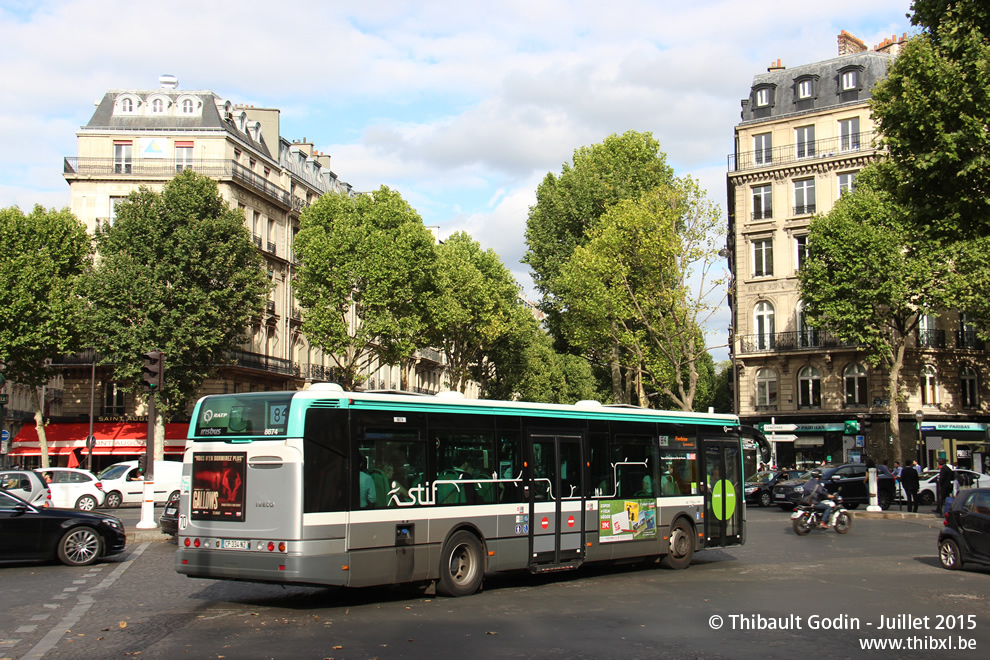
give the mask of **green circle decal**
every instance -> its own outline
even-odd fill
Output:
[[[727,520],[733,516],[736,508],[736,494],[734,486],[731,482],[724,480],[720,480],[715,485],[712,492],[712,502],[713,514],[720,520]],[[723,512],[723,496],[725,500],[724,505],[724,515]]]

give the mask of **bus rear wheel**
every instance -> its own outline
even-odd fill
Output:
[[[694,541],[690,526],[684,520],[680,520],[671,525],[668,552],[661,560],[661,566],[670,569],[683,569],[688,567],[693,559]]]
[[[457,597],[473,594],[479,589],[483,576],[483,551],[481,543],[475,535],[465,531],[458,531],[450,537],[444,546],[441,558],[440,575],[437,590],[441,595]]]

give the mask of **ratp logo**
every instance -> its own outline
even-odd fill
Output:
[[[219,412],[215,413],[211,410],[207,409],[209,410],[204,411],[203,416],[204,422],[208,423],[215,418],[219,419],[227,417],[228,413],[224,412]]]

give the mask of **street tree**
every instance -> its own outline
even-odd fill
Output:
[[[229,362],[229,352],[243,344],[252,319],[261,320],[269,285],[261,256],[253,244],[241,211],[230,208],[219,192],[216,182],[187,169],[168,182],[159,193],[143,187],[117,205],[114,222],[101,224],[95,234],[98,259],[84,286],[89,300],[93,346],[114,366],[114,378],[129,385],[127,390],[141,395],[142,353],[157,349],[167,356],[163,388],[154,394],[158,416],[155,435],[155,458],[163,458],[165,420],[185,410],[204,380],[215,375],[219,366]]]
[[[892,166],[885,169],[885,185],[891,189],[897,202],[905,208],[913,225],[931,239],[966,240],[990,233],[990,92],[990,9],[986,3],[943,0],[914,0],[912,22],[923,29],[908,41],[891,64],[886,78],[873,88],[871,108]]]
[[[352,197],[335,194],[324,195],[302,213],[294,247],[301,261],[296,288],[297,297],[303,309],[303,334],[335,363],[339,384],[349,389],[364,381],[369,370],[375,365],[400,364],[410,359],[416,349],[428,346],[426,336],[430,300],[433,296],[436,259],[435,240],[417,213],[397,192],[383,186],[377,191]],[[402,369],[402,388],[406,388],[406,369]]]
[[[436,280],[436,295],[430,298],[430,326],[427,338],[432,346],[440,348],[446,357],[451,389],[463,392],[473,376],[482,369],[488,352],[499,339],[514,331],[514,311],[521,307],[519,286],[496,253],[492,249],[485,250],[465,232],[456,232],[437,247]]]
[[[808,255],[798,275],[806,319],[809,326],[829,331],[844,342],[861,347],[872,364],[888,370],[887,390],[890,400],[889,420],[892,438],[900,438],[899,413],[905,402],[903,368],[910,335],[917,329],[921,317],[945,307],[952,288],[951,266],[943,253],[928,248],[911,226],[907,212],[881,184],[875,166],[859,173],[855,190],[842,196],[828,214],[814,217],[809,226]],[[893,460],[903,462],[903,452],[899,442],[895,442]]]
[[[90,243],[84,226],[67,208],[60,211],[37,206],[26,216],[17,206],[0,210],[0,361],[4,362],[3,371],[6,381],[31,387],[43,469],[50,466],[43,405],[39,390],[61,371],[51,366],[52,357],[78,352],[85,344],[84,306],[79,289],[80,279],[91,262]]]
[[[537,202],[530,209],[526,232],[527,251],[523,261],[532,267],[535,286],[542,294],[541,308],[546,314],[546,324],[559,350],[567,350],[567,325],[572,318],[562,312],[569,306],[559,288],[558,279],[562,268],[570,259],[575,248],[588,242],[589,233],[608,209],[623,200],[637,199],[645,192],[673,181],[673,171],[651,133],[629,131],[621,135],[612,134],[599,144],[576,149],[571,163],[564,163],[560,174],[548,173],[536,190]],[[590,356],[611,366],[614,399],[618,402],[626,401],[626,384],[617,360],[623,357],[616,346],[601,355]]]
[[[631,374],[626,383],[635,383],[635,399],[645,408],[657,396],[683,410],[693,410],[699,382],[698,363],[708,353],[703,328],[724,299],[724,278],[711,278],[724,238],[720,211],[691,178],[683,178],[649,191],[634,200],[623,200],[608,209],[588,233],[588,243],[575,248],[570,259],[562,266],[556,287],[567,304],[568,338],[573,344],[589,352],[603,352],[613,345],[632,358],[622,364]],[[713,374],[706,370],[706,390]]]

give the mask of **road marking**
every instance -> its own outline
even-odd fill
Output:
[[[30,620],[35,621],[40,621],[48,619],[51,615],[50,613],[48,614],[42,614],[32,615]]]
[[[29,633],[33,632],[37,629],[38,625],[23,625],[16,629],[14,633]]]
[[[149,542],[144,543],[123,562],[118,566],[101,582],[84,593],[78,595],[79,602],[50,630],[34,648],[21,658],[23,660],[41,660],[61,639],[88,611],[95,601],[94,595],[109,588],[122,574],[144,551],[151,544]],[[67,588],[66,591],[74,590],[78,588]]]

